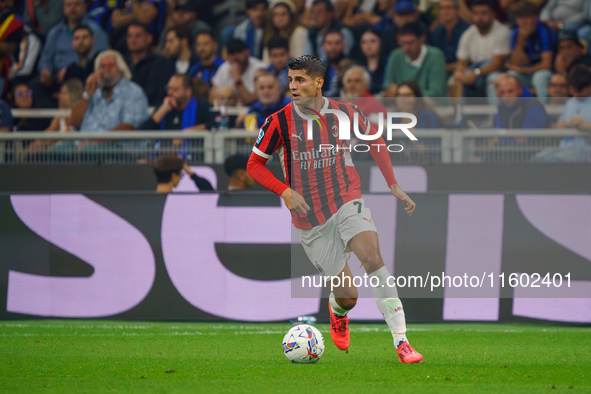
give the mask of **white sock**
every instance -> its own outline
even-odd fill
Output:
[[[399,334],[393,334],[394,340],[394,346],[397,347],[402,343],[407,342],[408,344],[408,341],[405,335],[406,334],[397,335]]]
[[[349,310],[342,308],[337,302],[333,292],[331,292],[329,298],[330,305],[333,313],[337,316],[342,317],[346,315],[349,311]]]
[[[369,274],[370,277],[377,277],[369,282],[377,285],[373,289],[374,297],[378,308],[385,320],[394,338],[395,346],[398,346],[401,341],[408,342],[405,335],[406,331],[406,324],[404,311],[395,286],[388,286],[388,278],[391,276],[385,266]],[[390,284],[395,283],[391,279]]]

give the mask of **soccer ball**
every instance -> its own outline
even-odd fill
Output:
[[[283,338],[283,352],[288,359],[294,363],[313,363],[317,362],[324,352],[325,344],[322,334],[313,326],[305,324],[301,324],[291,328]]]

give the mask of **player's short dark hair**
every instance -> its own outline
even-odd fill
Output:
[[[180,174],[183,168],[184,164],[184,160],[178,156],[169,155],[167,156],[163,156],[159,158],[154,162],[153,167],[154,172],[158,183],[167,183],[171,181],[173,173]]]
[[[425,33],[419,22],[411,22],[406,24],[401,28],[400,29],[397,34],[398,36],[405,35],[413,35],[419,38],[425,34]]]
[[[512,8],[512,12],[514,17],[530,17],[539,15],[539,11],[538,6],[531,2],[526,0],[521,0],[514,4]]]
[[[236,171],[241,169],[246,170],[248,161],[248,157],[242,154],[236,154],[229,156],[225,159],[224,164],[224,170],[228,177],[232,177]]]
[[[177,38],[180,40],[186,39],[190,48],[192,45],[192,32],[191,28],[185,25],[178,25],[168,29],[166,33],[167,34],[172,31],[176,34]]]
[[[129,28],[133,26],[141,28],[146,34],[150,34],[150,32],[147,26],[147,25],[141,23],[139,22],[135,21],[131,23],[130,23],[127,28],[127,32],[129,29]]]
[[[263,4],[266,6],[268,6],[268,4],[267,0],[246,0],[246,5],[245,3],[246,9],[251,9],[261,4]]]
[[[591,86],[591,71],[588,66],[584,65],[577,65],[571,69],[568,75],[567,80],[569,86],[580,92],[584,88]]]
[[[314,0],[311,5],[312,7],[317,5],[324,4],[326,12],[329,12],[334,13],[335,11],[334,6],[330,0]]]
[[[72,33],[72,37],[77,31],[83,30],[87,31],[90,35],[92,37],[94,37],[94,35],[92,31],[88,26],[84,25],[78,25],[73,29]]]
[[[305,70],[306,74],[313,78],[321,77],[324,78],[326,70],[320,59],[318,57],[311,55],[303,55],[291,61],[288,65],[289,70]]]
[[[214,42],[218,43],[218,41],[213,32],[209,30],[204,30],[206,31],[200,31],[196,36],[195,41],[199,36],[204,35],[209,36]]]
[[[243,52],[244,51],[249,49],[247,45],[243,40],[237,39],[231,39],[227,44],[227,53],[230,55]]]
[[[284,49],[288,51],[289,53],[289,42],[284,38],[280,36],[273,36],[269,41],[267,45],[267,48],[269,52],[274,49]]]
[[[475,0],[469,4],[469,9],[473,11],[474,7],[481,6],[485,6],[489,8],[492,12],[494,10],[492,2],[488,0]]]

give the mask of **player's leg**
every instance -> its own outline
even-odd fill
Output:
[[[406,324],[404,312],[394,281],[384,264],[379,248],[379,242],[377,232],[373,231],[364,231],[355,235],[349,243],[349,247],[355,254],[361,262],[370,277],[375,300],[379,310],[386,321],[394,339],[394,343],[401,362],[413,363],[422,361],[422,356],[411,347],[406,337]]]
[[[328,282],[327,285],[334,286],[329,297],[329,304],[331,327],[331,336],[336,346],[342,350],[347,350],[350,342],[347,313],[356,303],[358,295],[356,288],[353,284],[352,275],[347,263],[350,253],[345,252],[342,241],[338,238],[338,228],[335,216],[324,224],[312,229],[298,229],[300,241],[309,259]]]
[[[372,231],[364,231],[354,236],[350,242],[349,247],[355,254],[361,262],[365,270],[370,277],[377,277],[377,281],[374,279],[372,283],[379,284],[373,288],[374,295],[378,308],[384,317],[391,331],[397,346],[400,341],[405,341],[406,325],[404,313],[398,294],[396,287],[392,286],[393,282],[389,286],[387,282],[390,274],[384,264],[379,248],[379,240],[376,232]]]
[[[357,289],[353,283],[353,276],[347,263],[339,274],[338,277],[339,286],[334,287],[329,297],[330,325],[330,331],[333,341],[338,348],[342,350],[348,349],[350,342],[350,337],[348,325],[349,321],[347,317],[348,312],[356,305],[358,294]]]
[[[348,264],[345,264],[344,268],[338,276],[339,280],[339,286],[335,286],[332,291],[329,298],[331,306],[332,312],[340,316],[344,316],[357,304],[358,292],[353,283],[353,277]]]

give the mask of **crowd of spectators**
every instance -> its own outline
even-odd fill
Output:
[[[552,122],[546,115],[543,104],[563,104],[568,96],[576,97],[581,117],[565,112],[554,125],[584,128],[590,124],[584,117],[585,89],[583,83],[591,72],[591,56],[588,52],[591,35],[591,0],[248,0],[244,1],[224,0],[31,0],[27,1],[0,0],[0,87],[3,130],[100,131],[171,129],[201,132],[221,127],[260,127],[267,116],[289,101],[287,67],[289,60],[306,53],[320,57],[326,68],[324,96],[350,98],[393,97],[482,97],[500,109],[493,121],[495,127],[533,128],[550,126]],[[6,104],[13,108],[72,108],[71,117],[58,119],[8,119]],[[419,107],[419,127],[432,128],[442,125],[436,114]],[[230,118],[212,111],[212,107],[243,105],[248,111]],[[574,106],[569,99],[565,106],[570,112]],[[41,142],[32,146],[42,149]],[[538,98],[522,101],[518,98]]]

